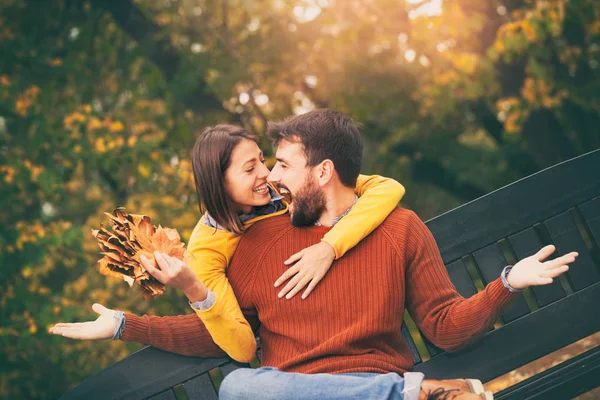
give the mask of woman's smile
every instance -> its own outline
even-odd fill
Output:
[[[269,193],[268,194],[267,184],[265,183],[253,189],[253,192],[258,194],[259,195],[268,195]]]

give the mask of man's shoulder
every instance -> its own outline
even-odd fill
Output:
[[[260,240],[264,243],[272,239],[285,231],[292,229],[289,214],[284,214],[272,216],[261,220],[254,223],[246,230],[242,236],[242,241],[249,241]]]
[[[417,221],[421,221],[415,212],[409,209],[401,207],[398,207],[394,210],[390,214],[382,224],[382,226],[393,228],[397,228],[404,227]]]
[[[383,233],[396,239],[402,237],[406,237],[411,234],[422,231],[427,228],[423,222],[414,211],[401,207],[397,207],[381,224],[378,229]]]

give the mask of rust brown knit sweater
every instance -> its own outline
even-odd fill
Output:
[[[490,283],[485,290],[466,300],[458,294],[450,281],[431,233],[413,212],[405,209],[397,209],[369,236],[333,264],[328,273],[309,297],[303,301],[299,295],[290,300],[276,298],[279,290],[272,285],[287,267],[282,263],[292,254],[319,241],[329,228],[324,227],[296,228],[291,226],[287,215],[267,219],[256,224],[245,233],[228,270],[228,276],[244,313],[253,327],[260,325],[262,366],[273,366],[282,370],[307,373],[392,372],[402,373],[414,366],[412,355],[401,334],[402,319],[406,307],[420,328],[435,345],[446,350],[455,350],[478,338],[490,328],[499,314],[516,296],[503,287],[500,279]],[[214,344],[199,318],[194,314],[172,317],[142,317],[126,314],[126,327],[122,340],[139,342],[177,353],[200,356],[223,356],[223,352]]]

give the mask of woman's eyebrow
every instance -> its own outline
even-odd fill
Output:
[[[243,169],[246,165],[251,163],[254,164],[257,162],[257,157],[252,157],[254,158],[249,159],[242,164],[241,166]],[[259,156],[259,158],[262,158],[262,152]]]
[[[256,157],[252,157],[254,158],[249,159],[242,164],[242,167],[246,165],[247,164],[251,163],[255,163],[257,159]]]

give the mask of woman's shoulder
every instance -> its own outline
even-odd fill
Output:
[[[197,223],[191,234],[189,242],[189,246],[196,245],[208,242],[214,243],[215,242],[225,241],[228,240],[236,235],[228,231],[211,226],[206,223],[206,215],[203,215]]]

